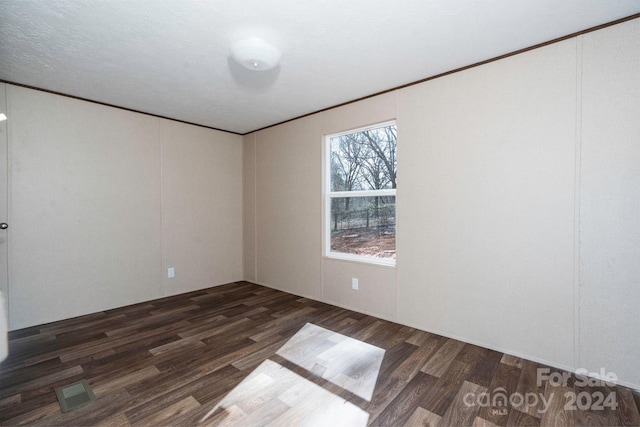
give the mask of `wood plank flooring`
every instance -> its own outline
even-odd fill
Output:
[[[540,371],[555,379],[562,378],[563,372],[530,361],[253,284],[240,282],[26,329],[10,332],[10,357],[0,365],[0,425],[55,425],[154,426],[239,425],[420,426],[579,426],[583,425],[640,426],[640,395],[627,388],[604,384],[586,384],[572,374],[565,383],[540,378]],[[89,382],[98,400],[66,414],[61,412],[53,389],[84,379]]]

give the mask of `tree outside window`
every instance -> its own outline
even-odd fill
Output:
[[[393,122],[328,136],[327,175],[328,179],[326,231],[328,237],[327,256],[351,259],[376,261],[393,265],[396,255],[395,239],[396,225],[397,147],[397,125]]]

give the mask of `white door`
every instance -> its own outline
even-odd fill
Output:
[[[4,298],[6,305],[8,300],[8,224],[8,135],[7,128],[10,119],[0,121],[0,291]],[[0,82],[0,113],[9,116],[7,105],[7,91],[6,84]],[[0,319],[0,326],[6,325],[6,319]],[[1,308],[3,309],[2,315],[6,316],[7,310],[7,306]]]

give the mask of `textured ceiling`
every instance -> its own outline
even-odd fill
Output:
[[[640,0],[326,0],[142,1],[52,1],[1,0],[0,5],[0,79],[233,132],[244,133],[511,52],[635,14],[640,12]],[[246,36],[260,37],[280,47],[283,57],[277,69],[254,73],[238,66],[230,59],[229,44]]]

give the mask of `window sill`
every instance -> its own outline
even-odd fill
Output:
[[[335,261],[350,262],[369,265],[373,266],[391,268],[395,269],[396,265],[396,259],[386,258],[379,258],[371,257],[340,253],[332,252],[323,256],[324,259]]]

